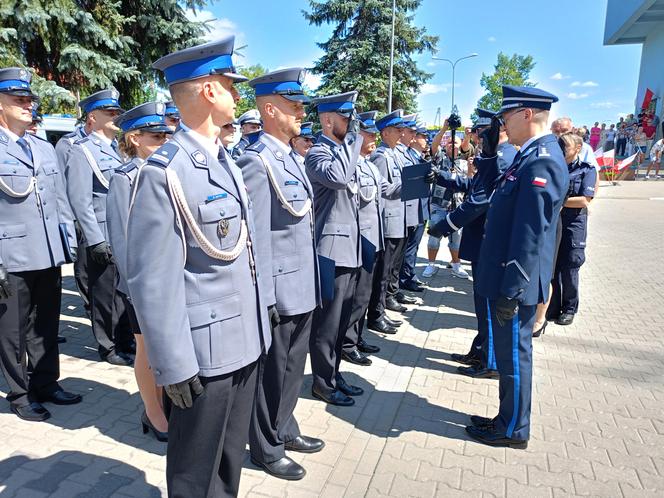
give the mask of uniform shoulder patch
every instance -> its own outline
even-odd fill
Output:
[[[88,142],[90,142],[90,140],[89,136],[86,136],[86,137],[75,139],[73,143],[76,144],[82,144]]]
[[[250,151],[258,153],[262,152],[266,146],[263,142],[259,141],[258,141],[250,145],[245,148],[245,152]]]
[[[551,156],[546,146],[544,145],[540,145],[538,149],[538,157],[549,157]]]
[[[131,161],[124,164],[117,169],[116,168],[116,172],[124,174],[126,174],[132,171],[138,167],[134,161]]]
[[[174,143],[168,142],[163,145],[148,158],[147,162],[153,165],[157,165],[163,167],[167,167],[174,158],[177,153],[180,149],[180,147]]]

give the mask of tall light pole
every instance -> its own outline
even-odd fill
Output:
[[[392,7],[392,20],[391,43],[390,60],[389,73],[388,94],[387,111],[389,114],[392,110],[392,103],[393,81],[394,50],[395,34],[396,3],[396,0],[393,0]]]
[[[478,56],[477,52],[472,54],[462,57],[454,61],[444,58],[432,57],[433,61],[434,60],[444,61],[450,63],[452,67],[452,108],[451,112],[456,114],[454,101],[455,83],[455,71],[457,63],[463,60],[471,58]]]

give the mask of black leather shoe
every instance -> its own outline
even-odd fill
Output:
[[[379,352],[380,348],[377,346],[366,343],[362,338],[358,342],[357,347],[360,352],[368,354],[374,354]]]
[[[130,356],[129,356],[124,353],[112,352],[105,357],[104,360],[109,363],[113,365],[124,366],[133,366],[133,361]]]
[[[494,424],[480,427],[474,426],[467,426],[466,431],[473,439],[484,444],[497,447],[508,447],[516,449],[526,449],[528,445],[528,440],[520,440],[506,437],[505,435],[497,432]]]
[[[294,439],[285,443],[285,449],[289,451],[294,451],[304,453],[314,453],[318,452],[324,448],[325,444],[321,439],[300,435]]]
[[[536,338],[541,336],[545,334],[546,327],[547,327],[549,322],[545,320],[545,321],[541,327],[537,330],[533,332],[532,337]]]
[[[312,396],[325,402],[332,405],[341,406],[351,406],[355,404],[355,400],[345,394],[339,390],[336,390],[329,394],[324,394],[319,392],[312,388]]]
[[[417,299],[406,295],[401,292],[397,292],[395,296],[395,298],[398,303],[405,304],[415,304],[417,303]]]
[[[338,391],[339,389],[343,393],[349,396],[359,396],[365,392],[362,388],[348,384],[345,380],[341,375],[342,374],[337,374],[336,381]]]
[[[64,336],[58,335],[57,338],[57,342],[58,344],[62,344],[67,342],[67,340]]]
[[[141,414],[141,420],[142,430],[143,434],[148,434],[146,433],[151,432],[159,442],[168,442],[168,432],[162,432],[157,430],[149,419],[145,411]]]
[[[69,392],[60,389],[45,395],[38,396],[38,401],[43,403],[44,402],[49,402],[53,403],[57,405],[71,405],[79,403],[82,401],[82,395]]]
[[[406,312],[407,308],[401,304],[394,298],[387,298],[386,301],[386,307],[388,310],[400,312]]]
[[[485,368],[478,365],[471,366],[461,366],[457,368],[457,372],[463,375],[475,378],[486,379],[498,379],[499,375],[498,371]]]
[[[410,280],[415,284],[421,286],[426,286],[426,283],[422,281],[418,278],[415,276]]]
[[[20,418],[27,421],[37,422],[44,421],[50,418],[51,415],[49,411],[38,402],[32,402],[28,404],[21,406],[10,405],[10,410]]]
[[[403,322],[402,320],[397,320],[390,318],[386,316],[383,316],[383,320],[389,325],[396,328],[397,328],[404,323]]]
[[[574,319],[574,314],[568,313],[562,313],[555,321],[556,324],[564,326],[572,324]]]
[[[372,363],[371,359],[370,359],[365,356],[359,351],[356,349],[350,352],[342,351],[342,359],[351,363],[363,366],[370,366]]]
[[[305,469],[300,465],[287,456],[285,456],[275,462],[265,463],[259,462],[252,457],[250,462],[262,469],[267,473],[278,478],[288,480],[301,480],[306,474]]]
[[[478,357],[471,354],[467,354],[451,353],[451,359],[456,362],[468,365],[480,365],[480,360]]]
[[[472,424],[473,425],[477,427],[481,427],[489,425],[493,423],[494,419],[489,418],[475,415],[471,415],[470,420]]]
[[[374,322],[367,323],[367,329],[371,330],[385,334],[396,334],[397,330],[396,328],[389,325],[388,326],[387,322],[382,318]]]
[[[406,290],[414,292],[423,292],[424,289],[419,285],[416,283],[412,281],[411,281],[400,285],[400,288]]]

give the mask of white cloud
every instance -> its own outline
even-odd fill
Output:
[[[432,61],[428,61],[430,62],[427,62],[426,66],[431,67],[437,66],[436,65],[436,63]]]
[[[586,98],[590,95],[586,93],[584,93],[578,94],[574,92],[572,92],[567,94],[567,98],[574,100],[577,100]]]
[[[493,43],[497,41],[496,37],[492,36],[490,36],[487,40],[488,42]]]
[[[305,76],[304,83],[311,91],[315,91],[320,85],[322,81],[322,75],[314,74],[308,71]]]
[[[451,88],[451,84],[442,84],[424,83],[420,88],[420,96],[425,95],[431,95],[440,93],[444,92],[446,93]],[[455,88],[461,87],[459,83],[455,83]]]
[[[571,77],[568,75],[563,75],[562,73],[558,72],[556,73],[549,78],[555,80],[561,80],[568,79]]]
[[[236,35],[235,47],[240,47],[245,44],[244,39],[244,34],[239,29],[236,23],[227,18],[217,18],[211,11],[205,10],[199,10],[195,12],[189,9],[186,11],[187,19],[197,22],[204,22],[209,30],[204,36],[205,41],[211,41],[231,35]]]
[[[608,101],[604,102],[600,102],[592,103],[590,105],[591,108],[600,109],[613,109],[619,107],[616,103]]]
[[[597,87],[600,85],[599,84],[593,81],[588,81],[582,82],[576,81],[571,84],[571,87]]]

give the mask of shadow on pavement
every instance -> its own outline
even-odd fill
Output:
[[[24,455],[14,455],[0,462],[0,482],[5,487],[0,493],[0,497],[21,496],[50,496],[54,494],[71,498],[108,498],[124,492],[126,496],[132,496],[149,498],[162,496],[160,489],[147,483],[144,472],[122,461],[77,451],[61,451],[53,455],[43,458],[34,458]]]

